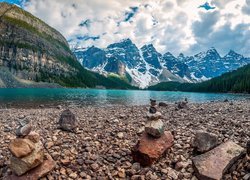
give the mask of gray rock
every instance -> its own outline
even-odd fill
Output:
[[[238,145],[231,141],[227,141],[227,142],[222,144],[208,152],[204,154],[197,156],[193,158],[193,165],[195,170],[196,176],[200,179],[207,179],[220,180],[224,174],[224,173],[228,171],[228,167],[229,169],[244,153],[244,148]]]
[[[186,101],[182,101],[177,103],[177,107],[178,109],[182,109],[187,108],[187,106],[188,102]]]
[[[150,113],[155,114],[157,111],[156,107],[152,106],[151,106],[149,110]]]
[[[159,138],[157,137],[161,137],[161,136],[164,132],[164,125],[162,121],[163,120],[157,120],[155,121],[151,121],[147,122],[147,124],[145,126],[145,132],[150,135]]]
[[[77,126],[77,121],[75,115],[68,109],[64,111],[63,111],[60,117],[59,122],[59,126],[62,130],[69,131],[73,132]]]
[[[162,107],[167,107],[168,106],[167,103],[161,102],[159,102],[159,106]]]
[[[16,136],[19,137],[23,137],[28,135],[32,130],[32,125],[31,124],[27,124],[23,126],[19,126],[17,130],[16,131]]]
[[[218,143],[218,139],[217,135],[203,131],[197,131],[195,135],[195,137],[193,141],[193,144],[194,150],[200,153],[203,153],[208,151],[215,147]]]

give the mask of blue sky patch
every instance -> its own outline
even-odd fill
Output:
[[[207,2],[204,4],[199,6],[199,8],[204,8],[206,10],[211,10],[216,8],[212,6]]]
[[[126,17],[124,21],[126,22],[130,20],[132,17],[133,19],[134,14],[135,15],[139,8],[137,7],[130,7],[130,9],[131,11],[126,12],[125,15]]]

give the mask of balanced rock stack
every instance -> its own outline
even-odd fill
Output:
[[[164,132],[164,125],[161,119],[162,118],[162,114],[159,112],[157,112],[156,104],[156,100],[154,100],[150,99],[150,103],[151,105],[149,111],[149,113],[147,115],[147,120],[148,120],[145,126],[145,129],[146,133],[156,138],[162,137],[161,136]]]
[[[140,139],[136,145],[132,150],[132,156],[134,160],[135,161],[139,162],[142,166],[148,166],[152,164],[158,159],[160,158],[165,151],[173,145],[174,140],[172,134],[168,131],[164,131],[164,125],[161,119],[163,115],[159,112],[157,112],[156,104],[156,100],[150,100],[150,104],[151,104],[149,111],[147,115],[147,120],[148,120],[145,126],[145,130],[142,135]]]
[[[51,157],[47,154],[45,154],[44,148],[40,138],[39,134],[33,131],[31,131],[32,127],[30,123],[25,124],[20,122],[20,125],[16,132],[16,138],[10,142],[9,148],[12,155],[10,159],[10,167],[14,174],[6,178],[9,179],[18,179],[22,180],[23,179],[27,180],[32,179],[36,180],[42,177],[52,170],[55,166],[55,163]]]

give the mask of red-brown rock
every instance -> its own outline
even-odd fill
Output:
[[[163,135],[159,138],[155,138],[149,135],[145,132],[142,135],[136,146],[132,149],[132,156],[134,160],[134,161],[138,162],[143,166],[148,166],[152,164],[158,159],[160,158],[165,151],[173,145],[174,141],[172,134],[168,131],[165,131]]]
[[[23,175],[21,176],[17,176],[13,174],[6,178],[6,180],[37,180],[42,177],[43,177],[49,173],[49,172],[53,170],[56,164],[55,162],[49,154],[46,154],[45,157],[45,159],[42,164],[33,169],[29,171]]]

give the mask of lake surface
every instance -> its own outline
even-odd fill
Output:
[[[41,105],[49,106],[49,107],[61,104],[69,106],[85,106],[89,105],[100,106],[125,105],[144,105],[148,104],[150,98],[155,99],[159,101],[164,101],[169,103],[173,103],[177,101],[184,100],[184,98],[187,98],[189,102],[201,103],[205,102],[214,101],[222,101],[226,99],[231,100],[240,100],[250,98],[250,95],[228,94],[202,93],[177,92],[161,91],[151,91],[129,90],[108,90],[86,89],[8,89],[0,89],[0,107],[10,107],[14,106],[23,107],[33,107]]]

